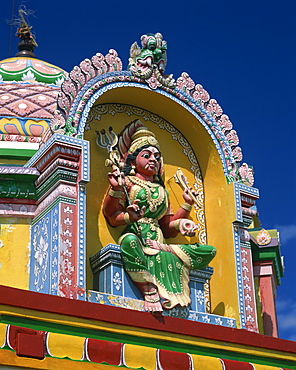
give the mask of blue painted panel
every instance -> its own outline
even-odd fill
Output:
[[[45,215],[35,224],[31,228],[31,238],[30,277],[30,290],[42,293],[50,293],[50,282],[51,258],[51,249],[52,227],[51,229],[52,221],[52,210]]]

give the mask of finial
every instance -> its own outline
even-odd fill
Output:
[[[30,57],[36,57],[34,53],[33,54],[34,48],[38,46],[34,37],[31,31],[32,27],[25,18],[26,17],[31,14],[32,14],[32,11],[28,10],[22,5],[19,9],[18,14],[19,12],[19,19],[17,19],[16,24],[19,26],[16,35],[18,37],[21,39],[18,44],[18,48],[19,52],[15,55],[17,56]]]

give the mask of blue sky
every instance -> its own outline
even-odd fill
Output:
[[[243,151],[243,160],[255,168],[255,185],[260,191],[260,198],[257,203],[262,226],[267,229],[278,228],[281,232],[281,251],[285,258],[285,275],[279,288],[277,301],[280,337],[296,341],[296,293],[295,289],[296,273],[295,263],[296,227],[296,172],[294,167],[296,126],[294,110],[296,101],[296,2],[292,0],[277,1],[273,0],[211,0],[144,2],[99,1],[57,0],[45,1],[31,0],[23,1],[15,0],[15,15],[21,3],[36,13],[29,18],[39,46],[35,51],[37,57],[69,71],[84,59],[92,57],[96,52],[107,53],[111,47],[117,51],[126,68],[131,44],[139,40],[141,35],[148,32],[161,32],[168,43],[168,61],[166,72],[177,78],[183,71],[187,72],[196,83],[200,83],[219,104],[229,117],[238,133]],[[10,28],[5,21],[12,18],[12,0],[2,0],[0,6],[1,60],[16,53],[17,38],[13,36],[10,46]]]

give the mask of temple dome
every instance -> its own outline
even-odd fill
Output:
[[[39,142],[43,134],[47,128],[57,106],[57,97],[61,84],[67,76],[66,72],[58,67],[30,56],[17,56],[0,61],[0,140],[9,140],[32,141]],[[32,138],[36,137],[36,141]]]
[[[41,60],[35,58],[27,57],[13,57],[0,61],[0,82],[23,82],[38,83],[38,82],[55,86],[59,87],[67,75],[65,71],[58,67]]]

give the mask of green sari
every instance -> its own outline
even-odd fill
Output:
[[[159,294],[164,300],[163,305],[165,309],[170,309],[177,305],[182,307],[186,307],[190,304],[189,275],[190,269],[204,269],[214,257],[216,252],[214,247],[195,243],[191,244],[171,245],[175,254],[151,248],[144,244],[147,238],[163,243],[165,242],[161,229],[158,222],[164,215],[168,214],[169,209],[168,196],[167,191],[159,184],[142,180],[130,175],[127,179],[127,184],[131,186],[129,193],[131,202],[139,198],[139,208],[146,207],[145,216],[136,223],[127,226],[119,240],[124,266],[133,281],[137,283],[152,283],[157,286]]]

